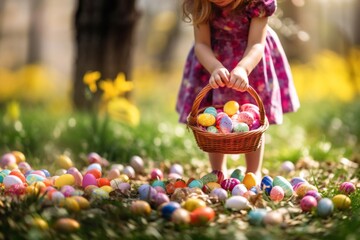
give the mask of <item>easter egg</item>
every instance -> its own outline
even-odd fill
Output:
[[[142,184],[138,189],[139,194],[140,196],[140,200],[150,201],[156,195],[157,191],[151,186],[147,184]]]
[[[273,186],[279,186],[283,188],[285,195],[286,198],[288,198],[292,196],[293,194],[293,188],[289,181],[287,181],[284,177],[280,176],[275,176],[273,180]]]
[[[172,213],[171,217],[171,221],[176,224],[181,225],[190,223],[190,212],[182,208],[178,208]]]
[[[136,155],[131,157],[130,162],[131,167],[136,171],[134,172],[141,173],[144,171],[144,163],[143,159],[139,156]]]
[[[57,192],[53,192],[50,196],[51,199],[53,203],[58,204],[65,198],[64,194],[59,191],[55,191]]]
[[[167,194],[159,192],[158,193],[157,192],[153,198],[153,202],[156,208],[157,207],[161,205],[161,204],[170,202],[170,200]]]
[[[9,175],[11,171],[9,169],[5,169],[1,171],[0,174],[0,183],[3,183],[4,178],[8,175]]]
[[[93,185],[97,186],[97,182],[96,178],[93,174],[89,173],[88,173],[84,175],[82,183],[82,187],[85,188],[90,185]]]
[[[258,111],[259,111],[259,107],[257,105],[250,103],[245,103],[240,106],[240,111],[247,111],[247,110],[252,108]]]
[[[295,177],[290,180],[290,184],[294,187],[296,184],[301,183],[308,183],[304,178],[300,177]]]
[[[213,190],[217,188],[221,188],[221,185],[216,182],[211,182],[204,184],[204,186],[202,187],[202,191],[205,193],[209,193]]]
[[[229,198],[228,198],[225,203],[225,208],[231,209],[234,210],[245,210],[249,208],[250,207],[250,203],[249,203],[248,199],[242,196],[233,196]]]
[[[250,130],[248,125],[246,123],[242,122],[237,122],[239,123],[235,123],[233,126],[233,132],[238,132],[236,133],[244,132],[248,132]]]
[[[197,116],[197,120],[198,124],[202,126],[207,127],[214,125],[216,121],[216,119],[214,115],[207,113],[202,113]]]
[[[252,187],[257,186],[257,179],[255,174],[251,172],[247,172],[249,173],[246,173],[242,182],[247,188],[247,189],[251,189]]]
[[[217,111],[215,107],[207,107],[204,111],[203,113],[207,113],[213,115],[215,118],[217,115]]]
[[[244,112],[240,112],[238,117],[238,121],[241,122],[245,123],[250,127],[251,127],[254,121],[254,116],[250,113],[246,111],[242,111]]]
[[[150,176],[151,180],[156,180],[154,179],[162,180],[163,178],[163,173],[159,168],[155,168],[151,171]]]
[[[283,200],[284,198],[285,193],[284,192],[283,188],[279,186],[274,186],[271,190],[269,195],[271,200],[275,202],[279,202]]]
[[[60,176],[55,180],[54,186],[58,188],[60,188],[66,185],[73,185],[75,184],[75,180],[73,176],[70,174],[64,174]]]
[[[64,194],[63,195],[66,197],[68,197],[72,196],[72,195],[75,191],[75,190],[72,186],[68,185],[65,185],[61,187],[60,192]]]
[[[224,201],[228,198],[228,193],[225,189],[221,188],[217,188],[213,189],[210,193],[210,196],[216,197],[218,200],[223,202]]]
[[[332,199],[332,201],[336,209],[345,210],[343,209],[348,209],[351,205],[351,199],[347,196],[343,194],[337,194],[339,195],[335,195]]]
[[[215,124],[217,128],[219,128],[220,122],[223,117],[228,116],[226,113],[222,112],[218,112],[217,116],[216,117],[216,123]]]
[[[251,125],[249,130],[254,130],[258,129],[261,125],[261,123],[259,119],[254,119],[253,123],[251,124],[253,125]]]
[[[34,217],[32,220],[31,224],[32,226],[37,228],[38,229],[43,230],[47,230],[49,228],[48,224],[45,220],[40,217]]]
[[[201,225],[206,224],[214,220],[215,216],[215,211],[210,207],[205,207],[203,208],[198,208],[194,210],[194,211],[190,213],[190,223],[196,225]]]
[[[263,220],[266,214],[267,214],[267,210],[265,209],[252,209],[248,214],[248,219],[250,224],[257,226],[259,226],[263,224]]]
[[[145,201],[141,200],[136,200],[132,202],[130,208],[131,213],[136,215],[139,216],[149,216],[151,212],[151,208],[149,203]]]
[[[236,169],[231,173],[230,178],[235,178],[241,181],[243,181],[244,175],[240,169]]]
[[[23,174],[30,170],[31,170],[31,166],[26,162],[21,162],[18,164],[18,168]]]
[[[170,173],[175,173],[181,176],[183,175],[184,171],[182,165],[178,164],[175,164],[171,165],[170,169]]]
[[[69,156],[63,155],[61,155],[57,158],[56,163],[60,168],[67,169],[73,166],[73,163]]]
[[[174,211],[182,207],[180,205],[178,202],[171,201],[162,206],[161,210],[161,214],[165,219],[170,220]]]
[[[8,153],[4,154],[1,158],[0,163],[0,167],[3,168],[7,168],[9,165],[16,164],[17,161],[15,156],[11,153]]]
[[[351,193],[355,192],[356,188],[354,184],[350,182],[345,182],[341,184],[339,188],[340,192],[346,194],[346,195],[350,195]]]
[[[23,174],[18,170],[12,170],[9,174],[9,175],[13,175],[16,176],[21,179],[21,180],[24,184],[26,180],[24,174]]]
[[[174,187],[177,188],[185,188],[187,186],[185,181],[181,179],[179,179],[174,182]]]
[[[164,189],[165,189],[165,183],[163,181],[159,180],[154,180],[151,185],[153,187],[159,186],[160,187]]]
[[[89,168],[85,174],[91,174],[97,179],[102,177],[102,173],[101,170],[100,170],[97,168],[91,168],[90,170]]]
[[[62,232],[69,233],[77,231],[80,227],[80,224],[75,220],[71,218],[60,218],[55,222],[54,227],[57,231]]]
[[[98,188],[94,189],[91,193],[91,197],[97,199],[108,199],[109,197],[109,193],[103,189],[101,188]]]
[[[289,173],[295,170],[295,166],[293,162],[289,161],[286,161],[282,163],[281,166],[281,172],[288,173]]]
[[[308,183],[301,183],[296,189],[295,191],[298,196],[298,197],[302,197],[305,196],[305,195],[308,191],[313,190],[318,191],[316,187]]]
[[[244,111],[242,112],[248,112],[252,114],[254,118],[254,122],[255,120],[259,120],[260,118],[260,113],[258,109],[253,108],[249,108]]]
[[[46,176],[44,172],[40,170],[35,170],[31,172],[31,174],[35,174],[40,176],[44,178],[46,178]]]
[[[319,201],[318,202],[317,209],[317,213],[320,217],[324,218],[328,217],[332,214],[334,209],[334,205],[331,199],[328,198],[324,198]]]
[[[196,179],[192,181],[188,184],[189,189],[190,188],[200,188],[200,190],[203,186],[203,182],[200,180],[196,180]]]
[[[13,154],[15,156],[16,160],[16,162],[17,164],[21,162],[25,162],[26,158],[24,154],[22,152],[18,151],[12,151],[11,154]]]
[[[123,170],[123,174],[127,175],[130,179],[133,178],[135,178],[135,172],[134,168],[130,166],[126,166]]]
[[[97,181],[97,186],[101,187],[106,186],[110,186],[110,180],[106,178],[98,178]]]
[[[235,178],[228,178],[230,179],[226,179],[221,182],[221,184],[220,184],[223,189],[230,191],[232,191],[235,186],[239,184],[240,184],[240,180],[239,180]]]
[[[216,177],[218,176],[212,173],[209,173],[207,174],[200,178],[200,179],[204,185],[205,184],[206,184],[210,182],[217,182],[218,178]]]
[[[124,193],[125,193],[131,190],[131,185],[129,183],[125,182],[123,182],[119,183],[117,186],[116,184],[116,188],[115,188],[112,186],[111,186],[113,189],[117,189]]]
[[[214,133],[218,133],[219,132],[218,128],[217,128],[214,126],[210,126],[206,128],[206,131],[209,132]]]
[[[262,180],[261,181],[260,186],[261,190],[262,190],[268,195],[269,195],[272,188],[273,183],[273,179],[269,176],[264,176]]]
[[[32,184],[35,182],[42,181],[46,180],[45,179],[45,178],[37,174],[28,174],[30,175],[26,176],[26,180],[27,184],[31,185]]]
[[[232,190],[232,195],[235,196],[243,196],[248,190],[244,184],[239,184],[235,186]]]
[[[271,212],[267,212],[263,219],[263,223],[266,225],[275,226],[275,225],[279,225],[284,221],[284,217],[283,216],[280,212],[276,211],[269,211]]]
[[[87,157],[88,163],[91,164],[96,163],[101,164],[102,162],[102,158],[99,154],[95,152],[92,152],[88,154]]]
[[[218,170],[213,170],[211,173],[215,174],[217,177],[218,178],[217,183],[221,184],[220,183],[224,180],[224,175],[222,171]]]
[[[239,103],[235,101],[231,100],[231,101],[226,102],[223,107],[223,111],[228,115],[230,116],[230,117],[238,112],[240,107]]]
[[[70,211],[76,212],[80,210],[80,208],[79,204],[74,198],[70,197],[68,197],[64,198],[64,199],[60,201],[59,206],[62,207],[63,207]]]
[[[86,209],[90,208],[90,204],[88,200],[85,198],[81,196],[72,196],[72,198],[76,201],[77,201],[78,204],[81,209]]]
[[[303,196],[310,196],[314,197],[319,203],[319,201],[322,197],[320,193],[318,191],[314,190],[310,190]]]
[[[69,172],[69,170],[67,173],[72,175],[73,176],[75,181],[74,185],[79,186],[83,185],[82,184],[83,179],[83,175],[76,169],[73,170]]]
[[[110,169],[107,174],[107,178],[110,180],[112,180],[120,176],[120,171],[117,169]]]
[[[101,164],[97,163],[93,163],[89,165],[88,164],[87,171],[88,172],[93,171],[97,171],[101,173],[102,172],[102,168]]]
[[[121,164],[112,164],[110,168],[111,171],[113,169],[117,169],[121,172],[124,168],[125,167]]]
[[[221,133],[225,133],[225,134],[233,132],[232,131],[233,127],[233,123],[230,117],[229,116],[225,116],[221,118],[219,125],[219,130]]]
[[[245,192],[242,196],[249,200],[251,197],[256,195],[256,193],[252,191],[249,190]]]
[[[183,201],[182,207],[190,212],[191,212],[198,208],[202,208],[206,207],[206,203],[203,200],[195,198],[188,198],[184,203]]]
[[[312,196],[305,196],[301,199],[300,204],[300,206],[303,211],[306,212],[310,212],[312,209],[317,207],[317,200]]]

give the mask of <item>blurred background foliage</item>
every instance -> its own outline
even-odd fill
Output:
[[[127,81],[133,81],[133,88],[130,93],[109,107],[121,121],[106,121],[108,115],[96,115],[90,118],[85,113],[74,108],[73,96],[81,93],[74,91],[74,82],[80,82],[85,92],[87,86],[80,77],[75,74],[77,65],[76,56],[77,47],[76,42],[75,16],[79,3],[92,1],[57,0],[0,0],[0,111],[1,115],[0,148],[3,152],[16,148],[34,156],[41,162],[46,160],[50,161],[55,153],[68,152],[81,161],[85,152],[94,151],[106,154],[111,160],[127,161],[132,154],[138,154],[152,158],[179,161],[201,155],[185,126],[178,124],[175,109],[176,94],[181,80],[182,70],[187,53],[193,43],[192,26],[181,21],[180,1],[156,0],[135,0],[136,23],[131,44],[132,57],[121,61],[132,63],[129,70],[120,69],[114,76],[108,76],[99,69],[85,69],[89,71],[100,71],[103,80],[115,80],[118,73],[125,72]],[[297,159],[301,156],[310,155],[324,159],[333,145],[338,146],[336,156],[355,153],[359,147],[358,138],[360,134],[359,120],[360,67],[360,30],[357,26],[359,20],[360,1],[354,0],[279,0],[277,12],[270,20],[270,24],[280,36],[291,64],[295,82],[302,104],[300,111],[287,116],[283,125],[270,128],[267,142],[274,147],[267,151],[268,157]],[[129,124],[137,111],[140,118],[136,126]],[[285,142],[289,147],[280,151],[277,147]],[[119,53],[109,50],[111,54],[115,56]],[[125,105],[131,111],[123,111]],[[105,52],[105,47],[98,49]]]

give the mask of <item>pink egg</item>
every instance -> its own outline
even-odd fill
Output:
[[[322,198],[321,194],[317,191],[315,190],[310,190],[303,196],[310,196],[314,197],[317,201],[320,201]]]
[[[155,207],[156,208],[161,205],[161,204],[170,202],[170,200],[166,193],[158,192],[157,192],[153,198],[152,200],[153,200]]]
[[[301,199],[300,204],[301,209],[305,212],[309,212],[314,208],[317,206],[317,200],[312,196],[306,196]]]
[[[35,174],[41,176],[45,178],[46,178],[46,176],[44,172],[40,170],[36,170],[31,172],[33,174]]]
[[[150,174],[151,181],[152,180],[162,180],[163,178],[163,173],[160,169],[156,168],[152,170]]]
[[[254,130],[258,129],[261,125],[260,120],[259,119],[255,119],[253,123],[250,128],[250,130]]]
[[[271,189],[270,194],[270,199],[275,202],[279,202],[283,200],[285,195],[283,188],[279,186],[275,186]]]
[[[356,188],[354,184],[350,182],[345,182],[341,184],[339,188],[340,192],[341,192],[345,194],[349,195],[354,192],[355,192]]]
[[[210,194],[210,196],[212,196],[216,197],[221,201],[225,201],[228,197],[228,193],[225,189],[221,188],[216,188],[212,190]]]
[[[219,128],[220,123],[221,119],[225,116],[229,116],[227,114],[223,112],[219,112],[216,117],[216,127]]]
[[[97,182],[96,178],[93,174],[89,173],[88,173],[84,175],[82,183],[82,187],[85,188],[90,185],[92,185],[97,186]]]
[[[240,184],[240,180],[235,178],[228,178],[230,179],[226,179],[221,182],[221,187],[226,190],[232,191],[235,186],[239,184]]]
[[[5,168],[10,165],[15,164],[16,164],[16,159],[15,155],[14,155],[11,153],[7,153],[3,155],[0,162],[0,166],[1,168]]]
[[[257,105],[250,103],[245,103],[240,106],[240,111],[246,111],[251,108],[255,109],[255,110],[259,111],[259,107]]]
[[[26,162],[20,162],[18,165],[18,169],[24,174],[28,171],[31,170],[31,166]]]
[[[243,122],[247,124],[250,128],[251,127],[254,121],[254,117],[250,112],[244,111],[239,113],[239,122]]]
[[[72,186],[68,185],[66,185],[62,187],[61,188],[60,192],[64,194],[63,195],[66,197],[68,197],[72,196],[72,195],[75,191],[75,190]]]
[[[119,177],[120,175],[121,174],[119,169],[115,168],[113,169],[111,169],[107,174],[107,178],[110,180],[112,180]]]
[[[94,152],[91,152],[93,153],[89,153],[87,156],[88,162],[90,164],[96,163],[101,164],[102,162],[102,157],[98,154]]]
[[[254,120],[259,120],[260,118],[260,114],[259,110],[258,110],[254,108],[249,108],[244,112],[248,112],[252,114],[254,118]]]

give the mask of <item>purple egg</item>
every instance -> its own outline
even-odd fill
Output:
[[[290,184],[294,187],[296,184],[301,183],[305,183],[303,182],[307,183],[308,182],[304,179],[300,177],[295,177],[290,180]]]
[[[15,155],[14,155],[11,153],[7,153],[3,155],[1,159],[0,164],[1,168],[5,168],[9,165],[14,164],[16,163],[16,159]]]
[[[232,191],[235,186],[239,184],[240,184],[240,180],[239,180],[235,178],[228,178],[230,179],[226,179],[221,182],[221,187],[226,190]]]
[[[233,123],[230,117],[226,115],[222,117],[220,121],[219,128],[221,133],[231,133],[233,128]]]
[[[140,199],[146,201],[150,202],[157,193],[157,191],[151,186],[147,184],[144,184],[140,186],[138,190],[140,197]]]
[[[225,189],[221,188],[216,188],[212,190],[210,194],[211,196],[215,196],[221,201],[225,201],[228,197],[228,193]]]
[[[345,193],[343,194],[349,195],[354,192],[355,192],[356,188],[354,184],[350,182],[345,182],[341,184],[339,188],[340,192]]]
[[[322,197],[320,193],[318,191],[314,190],[309,190],[309,192],[308,190],[304,196],[310,196],[314,197],[317,201],[318,203],[322,198]]]
[[[69,197],[73,195],[72,194],[76,191],[75,190],[72,186],[68,185],[66,185],[62,187],[60,191],[65,197]]]
[[[242,196],[248,191],[245,185],[243,184],[239,184],[235,186],[232,191],[232,195],[235,196]]]
[[[157,207],[164,203],[168,203],[170,200],[168,196],[167,195],[167,194],[159,192],[154,196],[153,200],[155,207]]]
[[[83,178],[82,185],[83,188],[85,188],[90,185],[98,186],[97,185],[97,181],[94,175],[90,173],[86,174],[85,174]]]

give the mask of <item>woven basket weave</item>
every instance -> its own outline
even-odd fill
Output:
[[[248,153],[257,150],[261,144],[263,132],[265,132],[269,125],[268,121],[266,117],[264,107],[261,99],[254,89],[250,85],[247,91],[256,101],[259,108],[260,116],[260,127],[256,129],[247,132],[231,133],[213,133],[205,131],[197,125],[197,116],[205,110],[205,108],[199,109],[200,104],[206,94],[213,88],[208,84],[201,90],[195,99],[190,113],[187,120],[188,127],[191,128],[199,148],[206,152],[217,153],[231,154]],[[213,106],[216,108],[221,108],[224,106]]]

